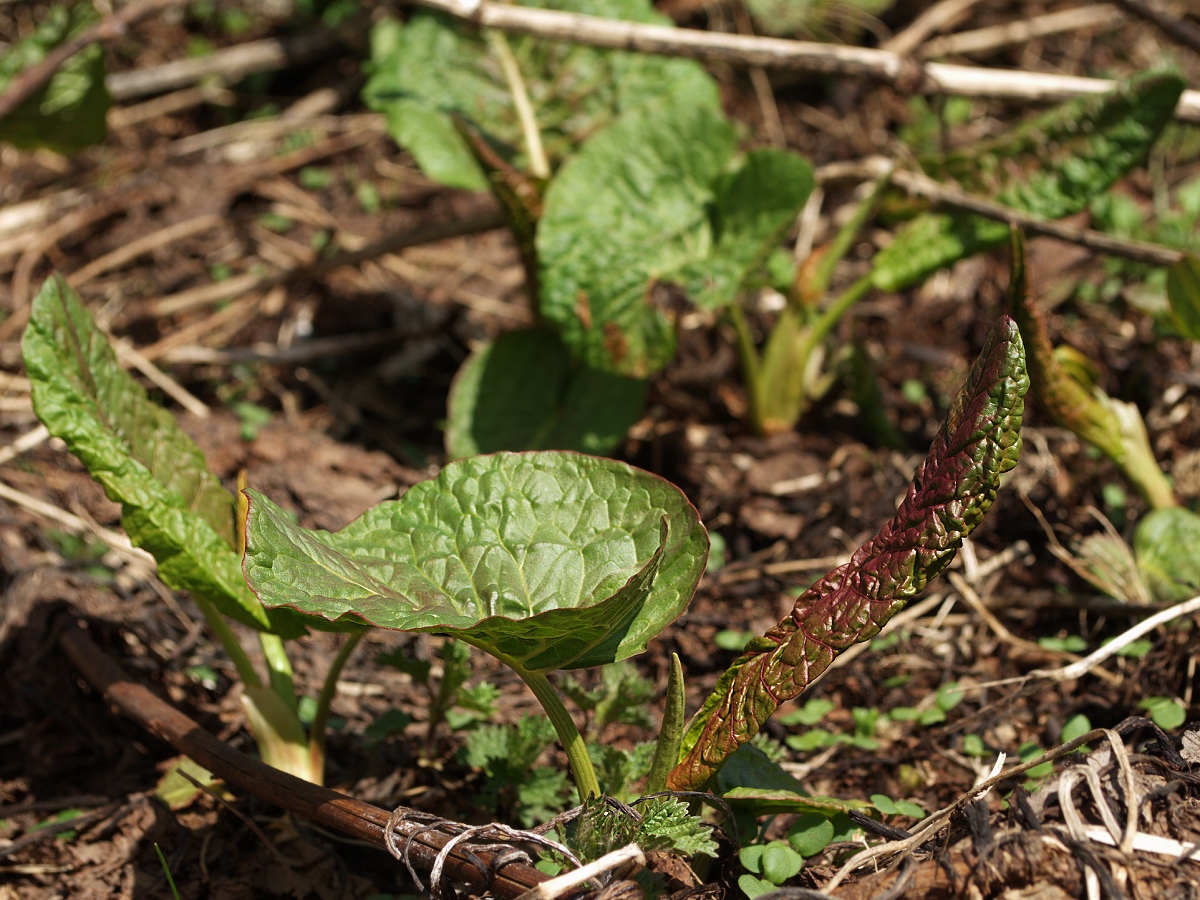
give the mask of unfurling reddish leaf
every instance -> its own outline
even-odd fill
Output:
[[[995,499],[1000,475],[1017,464],[1024,395],[1028,386],[1023,347],[1016,324],[1006,316],[994,328],[894,518],[843,565],[831,571],[799,597],[791,614],[750,644],[722,678],[689,727],[683,743],[681,760],[668,779],[671,789],[695,789],[704,784],[739,745],[749,740],[782,702],[794,698],[848,646],[874,636],[890,617],[949,564],[962,541],[978,524]]]

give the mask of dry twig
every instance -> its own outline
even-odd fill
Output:
[[[232,787],[385,850],[385,829],[391,816],[386,811],[300,779],[245,756],[212,736],[188,717],[131,679],[102,651],[74,621],[68,621],[59,632],[59,645],[88,682],[123,714],[197,762]],[[479,849],[469,854],[453,847],[445,865],[451,879],[474,895],[489,892],[502,900],[513,900],[550,878],[546,874],[519,862],[493,866],[497,853]],[[410,856],[423,870],[429,871],[450,838],[412,823],[395,826],[400,836],[410,847]]]
[[[937,38],[920,47],[918,54],[923,60],[951,55],[983,52],[1023,43],[1048,35],[1091,28],[1101,28],[1115,25],[1123,20],[1122,13],[1110,4],[1097,4],[1049,13],[1026,20],[1018,19],[999,25],[962,32]]]
[[[1150,21],[1177,42],[1200,54],[1200,28],[1190,22],[1173,17],[1147,0],[1115,0],[1116,3],[1133,14]]]
[[[912,92],[1054,101],[1110,91],[1115,84],[1110,80],[1023,71],[988,69],[938,63],[921,64],[899,54],[885,50],[729,34],[636,23],[506,4],[489,0],[413,0],[419,6],[435,9],[485,27],[595,46],[766,67],[798,70],[820,74],[872,78]],[[1200,91],[1184,91],[1176,111],[1177,119],[1200,122]]]

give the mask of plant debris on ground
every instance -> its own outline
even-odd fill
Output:
[[[1183,3],[977,2],[938,22],[904,2],[568,2],[546,5],[734,37],[758,34],[892,50],[911,61],[1029,72],[1046,80],[1042,97],[971,96],[908,79],[651,55],[482,29],[415,6],[320,0],[67,5],[31,0],[0,5],[0,490],[0,897],[393,897],[428,891],[393,857],[229,787],[108,707],[62,654],[57,629],[70,616],[130,674],[228,744],[384,810],[402,806],[434,821],[536,828],[583,804],[555,833],[586,860],[632,840],[648,855],[644,872],[620,871],[611,892],[742,898],[796,886],[836,897],[1191,897],[1200,892],[1196,645],[1200,544],[1200,126],[1191,110],[1200,81],[1199,17]],[[266,613],[240,581],[188,582],[137,530],[142,493],[115,502],[69,450],[74,411],[47,414],[44,384],[69,377],[70,346],[21,347],[46,324],[35,299],[57,274],[113,357],[95,390],[97,418],[124,440],[152,419],[169,454],[146,463],[160,481],[184,470],[189,438],[213,477],[188,495],[206,522],[230,521],[240,480],[252,490],[251,561],[266,524],[291,540],[411,513],[432,479],[486,478],[478,452],[570,448],[613,457],[676,485],[708,533],[709,561],[689,607],[618,648],[601,642],[553,665],[464,620],[455,641],[414,613],[393,631],[335,624],[288,643],[250,631]],[[879,632],[827,659],[809,645],[803,665],[829,669],[785,692],[764,675],[754,728],[731,734],[728,760],[714,775],[688,751],[730,711],[714,698],[793,644],[783,632],[841,584],[838,567],[890,522],[988,336],[1006,313],[1019,324],[1030,368],[1020,456],[954,563]],[[13,109],[5,101],[48,52],[100,25],[108,29]],[[238,534],[215,527],[171,551],[213,556],[237,575]],[[695,762],[687,778],[656,766],[654,742],[704,707],[676,756]],[[652,582],[679,534],[656,521],[632,572]],[[580,744],[566,751],[531,690],[536,681],[561,699]],[[1116,79],[1116,92],[1060,104],[1059,75]],[[278,634],[324,613],[289,595],[269,600]],[[670,796],[640,799],[657,782],[721,793],[711,808]],[[571,772],[590,769],[606,800],[579,797]],[[149,392],[144,406],[122,387],[118,367]],[[561,872],[568,859],[542,847],[538,867]],[[1133,636],[1120,637],[1157,612],[1184,609]],[[856,617],[837,635],[874,632]],[[375,593],[414,589],[381,577]]]

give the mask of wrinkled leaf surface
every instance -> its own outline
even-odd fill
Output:
[[[113,500],[122,503],[122,523],[134,544],[149,551],[157,559],[159,575],[168,586],[189,591],[214,605],[223,613],[255,628],[293,635],[303,633],[303,628],[289,612],[269,617],[244,584],[233,544],[234,498],[208,470],[201,450],[178,426],[170,412],[151,401],[143,388],[121,368],[106,338],[66,281],[58,275],[48,280],[33,303],[31,317],[21,345],[30,379],[35,412],[53,435],[62,438]]]
[[[993,330],[894,518],[873,538],[856,551],[849,562],[831,571],[798,598],[792,612],[761,638],[753,640],[725,674],[690,725],[683,746],[683,756],[668,782],[673,788],[686,789],[703,785],[735,750],[754,735],[779,704],[798,695],[844,648],[875,635],[886,621],[950,563],[962,541],[981,520],[994,501],[1001,474],[1015,466],[1020,450],[1020,428],[1024,394],[1028,386],[1023,350],[1016,324],[1005,316]]]
[[[618,462],[561,451],[473,457],[448,464],[438,477],[410,488],[399,500],[379,505],[337,533],[303,530],[267,498],[252,492],[244,569],[249,583],[267,607],[286,605],[334,620],[344,617],[391,629],[450,634],[486,650],[521,671],[540,672],[608,663],[637,653],[687,605],[705,566],[708,537],[683,493],[666,481]]]
[[[592,367],[641,378],[661,368],[674,354],[674,327],[655,289],[661,283],[678,284],[701,305],[715,309],[732,302],[801,209],[813,186],[811,167],[797,155],[773,150],[755,151],[735,162],[736,134],[721,112],[707,107],[675,106],[634,111],[591,139],[561,170],[549,187],[537,238],[543,316],[559,330],[569,348]]]

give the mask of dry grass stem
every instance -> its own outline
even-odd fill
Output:
[[[728,34],[664,26],[648,25],[556,11],[513,6],[488,0],[417,0],[417,5],[445,12],[485,27],[603,47],[758,66],[876,79],[910,92],[1036,100],[1049,102],[1110,91],[1115,83],[1111,80],[1024,71],[986,69],[937,63],[920,64],[896,52],[848,46]],[[1200,91],[1185,90],[1175,114],[1182,121],[1200,121]]]
[[[1108,4],[1095,4],[1036,16],[1027,20],[1017,20],[1000,25],[987,27],[945,36],[932,40],[920,48],[919,55],[923,60],[953,55],[993,51],[1059,33],[1112,27],[1120,23],[1124,18],[1119,10]]]

